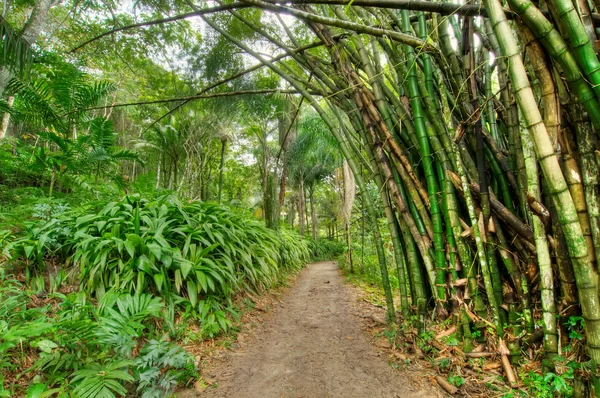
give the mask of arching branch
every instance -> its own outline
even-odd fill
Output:
[[[112,34],[119,32],[133,29],[143,27],[169,23],[189,18],[237,8],[245,8],[249,6],[239,2],[235,2],[230,4],[226,4],[214,7],[202,9],[188,13],[177,15],[171,17],[142,22],[134,24],[119,27],[105,32],[88,40],[71,50],[70,53],[75,52],[87,45],[97,40]]]
[[[78,109],[65,113],[59,116],[66,116],[77,112],[97,110],[103,109],[145,105],[184,101],[188,102],[196,100],[247,95],[264,95],[280,93],[281,94],[300,94],[297,90],[264,89],[263,89],[259,90],[246,90],[231,92],[226,92],[178,97],[163,99],[114,104],[103,106],[99,106],[82,109]],[[320,96],[323,93],[311,92],[312,95]]]

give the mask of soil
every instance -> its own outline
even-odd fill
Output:
[[[206,382],[210,385],[205,388],[198,388],[194,394],[178,394],[178,397],[199,396],[209,398],[233,397],[240,398],[314,398],[338,397],[353,398],[439,397],[425,376],[416,378],[408,373],[392,369],[380,347],[385,350],[387,341],[380,337],[377,347],[371,344],[367,335],[361,328],[364,317],[357,308],[357,293],[344,283],[335,262],[313,263],[301,272],[293,287],[289,289],[281,302],[249,336],[243,333],[238,336],[238,348],[221,356]]]

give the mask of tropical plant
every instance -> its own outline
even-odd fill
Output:
[[[75,396],[96,397],[108,397],[123,396],[135,389],[142,392],[153,391],[149,396],[164,396],[182,384],[197,376],[191,356],[174,343],[156,340],[151,336],[163,336],[162,330],[154,326],[163,322],[165,305],[161,299],[147,295],[130,295],[111,291],[104,296],[97,307],[91,304],[83,291],[67,295],[56,293],[51,297],[57,304],[56,308],[32,306],[31,296],[22,283],[3,277],[0,281],[0,314],[2,335],[0,339],[1,371],[30,373],[44,375],[39,381],[31,384],[28,390],[28,396],[50,396],[71,393]],[[32,358],[36,359],[34,365],[28,368],[23,367]]]
[[[123,201],[108,203],[96,213],[88,213],[88,209],[66,213],[45,223],[30,227],[23,238],[12,243],[13,257],[33,261],[42,268],[48,256],[60,254],[79,267],[81,284],[84,289],[102,299],[109,288],[139,294],[146,292],[160,295],[169,301],[181,302],[182,299],[195,309],[207,297],[227,299],[240,288],[261,289],[276,282],[280,269],[298,269],[308,258],[308,245],[289,231],[279,234],[264,227],[261,223],[233,213],[222,206],[199,202],[185,204],[168,195],[149,200],[138,197],[126,197]]]
[[[41,70],[36,71],[38,76],[30,81],[25,82],[18,79],[13,79],[6,88],[7,93],[15,96],[15,102],[13,106],[13,122],[25,124],[35,132],[40,131],[47,131],[57,134],[62,138],[75,140],[88,129],[92,120],[96,117],[89,108],[96,106],[101,100],[115,89],[113,84],[105,81],[96,82],[88,75],[75,66],[65,62],[59,57],[51,53],[47,53],[42,57],[45,62],[41,64]]]
[[[304,228],[304,211],[307,205],[307,201],[310,201],[312,240],[317,240],[317,219],[315,201],[315,189],[317,184],[333,174],[335,170],[341,163],[336,141],[320,118],[313,114],[298,122],[298,135],[286,152],[286,162],[290,183],[299,191],[299,204],[298,208],[300,228],[300,233],[303,234]]]
[[[18,74],[23,74],[31,64],[32,58],[31,44],[21,37],[5,19],[0,15],[0,36],[2,39],[0,42],[0,55],[1,53],[0,63],[3,67],[7,67]],[[0,112],[5,112],[5,110],[0,110]]]

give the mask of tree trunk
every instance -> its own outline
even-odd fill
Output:
[[[9,125],[10,118],[10,114],[8,113],[4,113],[2,117],[2,123],[0,127],[0,140],[5,138]],[[10,109],[13,105],[15,97],[10,95],[7,99],[7,104]]]
[[[344,189],[343,198],[343,209],[344,229],[346,237],[347,251],[347,260],[351,274],[354,272],[354,267],[352,255],[352,244],[351,237],[350,220],[356,191],[355,180],[346,160],[345,160],[342,167],[343,175],[343,185]]]
[[[59,3],[58,1],[52,0],[37,0],[30,15],[21,32],[21,38],[30,44],[34,44],[41,32],[46,26],[48,18],[48,14],[51,7]],[[13,70],[6,66],[2,66],[0,69],[0,93],[2,93],[11,79],[15,76]]]
[[[300,235],[305,236],[305,211],[306,205],[304,191],[304,178],[301,176],[300,180],[298,196],[298,209],[299,227],[299,231]]]
[[[314,200],[314,186],[309,187],[310,203],[311,226],[312,230],[312,237],[316,242],[317,236],[317,219]]]
[[[157,172],[155,188],[157,191],[160,186],[161,172],[161,162],[160,158],[157,165]]]
[[[222,194],[223,179],[224,169],[225,155],[226,153],[227,139],[222,137],[221,142],[221,150],[219,168],[219,176],[218,185],[217,202],[221,204]]]
[[[49,190],[49,198],[52,198],[53,194],[53,190],[55,182],[56,174],[56,170],[54,166],[52,169],[51,176],[51,178]]]

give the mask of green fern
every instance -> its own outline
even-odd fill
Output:
[[[74,373],[71,383],[76,385],[73,392],[76,398],[113,398],[117,396],[125,396],[128,391],[123,385],[123,382],[131,382],[135,379],[128,371],[129,367],[135,364],[133,361],[127,361],[125,360],[106,363],[105,364],[93,363]]]

